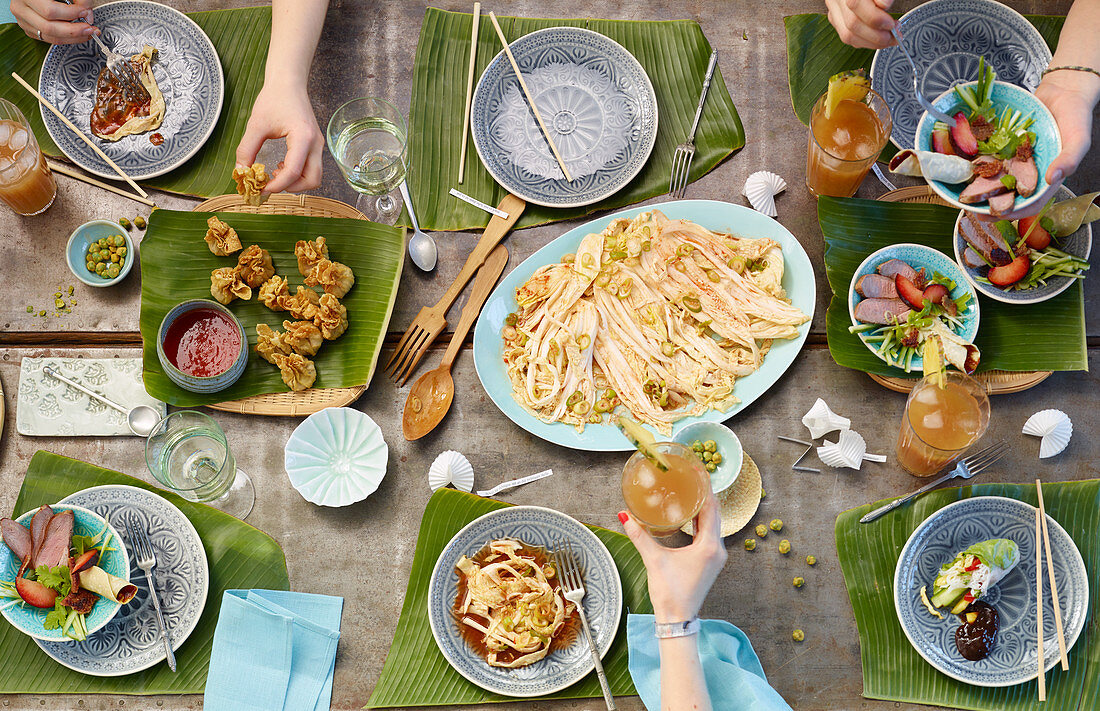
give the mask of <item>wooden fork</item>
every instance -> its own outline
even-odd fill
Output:
[[[500,243],[514,225],[526,207],[526,202],[513,194],[507,194],[497,207],[508,214],[508,219],[493,216],[479,241],[456,278],[442,298],[433,306],[422,308],[402,337],[383,369],[399,387],[406,382],[429,347],[446,327],[446,313],[494,248]]]

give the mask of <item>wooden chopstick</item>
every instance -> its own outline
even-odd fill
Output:
[[[52,171],[56,172],[127,198],[128,198],[151,207],[156,208],[157,206],[151,199],[144,198],[111,185],[100,181],[85,175],[63,164],[53,160],[47,159],[47,164]]]
[[[1036,479],[1039,509],[1042,523],[1042,538],[1046,556],[1048,575],[1053,605],[1055,624],[1058,637],[1061,665],[1063,671],[1069,671],[1068,656],[1064,636],[1061,616],[1059,599],[1054,571],[1053,561],[1042,489],[1040,480]]]
[[[110,158],[102,151],[97,144],[76,126],[43,96],[26,82],[18,73],[12,71],[11,76],[28,91],[37,98],[39,102],[59,118],[65,125],[85,142],[101,158],[142,197],[148,198],[148,194],[139,186]]]
[[[1046,684],[1044,664],[1043,617],[1043,601],[1041,537],[1041,522],[1042,514],[1039,508],[1036,508],[1035,533],[1036,557],[1036,604],[1037,635],[1038,697],[1039,701],[1046,701]]]
[[[518,64],[511,53],[509,45],[499,25],[494,13],[490,10],[489,17],[503,46],[504,51],[518,79],[519,83],[530,106],[538,124],[567,181],[571,182],[573,180],[549,132],[544,123],[540,113],[520,71]]]
[[[480,2],[474,2],[471,43],[469,57],[469,65],[461,149],[460,165],[458,171],[458,183],[462,185],[464,178],[464,171],[467,149],[470,116],[475,65],[481,7]]]

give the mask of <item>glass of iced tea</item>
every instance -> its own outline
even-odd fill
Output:
[[[960,372],[948,371],[943,374],[942,386],[934,376],[926,376],[911,392],[904,408],[896,452],[898,462],[905,470],[916,476],[925,477],[934,475],[963,454],[982,437],[989,423],[990,407],[988,396],[983,386],[972,378]]]
[[[884,100],[874,91],[868,90],[864,99],[841,99],[828,117],[825,109],[828,94],[823,94],[816,103],[811,114],[808,144],[807,173],[807,188],[816,196],[850,197],[854,194],[889,138],[892,128],[891,114]]]
[[[625,502],[632,516],[655,536],[671,535],[699,513],[711,488],[709,475],[697,456],[687,447],[675,442],[659,442],[652,445],[668,464],[668,470],[664,472],[641,452],[636,452],[625,465],[622,477],[622,491]]]
[[[36,215],[46,210],[53,203],[56,193],[55,182],[28,122],[18,108],[0,97],[0,198],[17,213],[25,216]]]

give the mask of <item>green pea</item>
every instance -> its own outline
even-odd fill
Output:
[[[106,271],[108,277],[113,278],[117,277],[120,273],[120,269],[117,264],[112,264]]]
[[[106,247],[108,243],[107,238],[101,238],[97,240],[97,244],[101,247]]]
[[[118,248],[117,253],[121,256],[125,256],[127,253],[127,248],[124,246],[122,246]]]
[[[111,254],[110,257],[110,261],[113,262],[117,263],[119,260],[119,258],[117,254]]]
[[[94,273],[96,270],[96,264],[93,260],[86,261],[86,267],[88,271]]]
[[[717,443],[713,440],[707,440],[704,444],[704,449],[709,452],[713,452],[717,451]]]
[[[114,238],[113,243],[116,247],[121,246],[125,244],[125,238],[121,235],[116,235]]]
[[[723,460],[721,453],[714,453],[711,460],[716,464],[721,464]]]
[[[714,473],[717,469],[717,465],[716,465],[712,462],[708,462],[706,465],[706,470],[711,473]]]

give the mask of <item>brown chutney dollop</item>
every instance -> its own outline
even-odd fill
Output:
[[[977,661],[987,657],[994,647],[999,624],[998,615],[996,609],[984,602],[976,601],[970,605],[959,617],[962,623],[955,631],[955,639],[958,650],[963,657],[971,661]],[[976,613],[978,617],[972,622],[967,622],[967,613]]]

